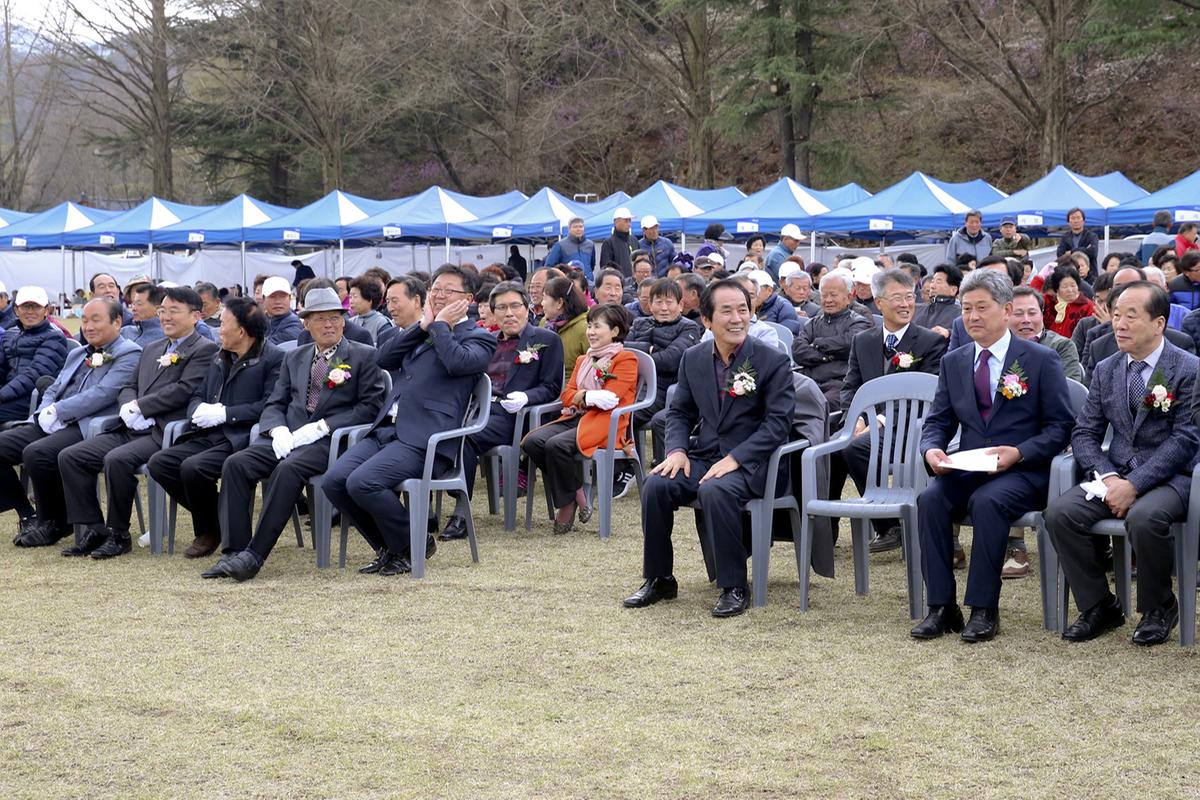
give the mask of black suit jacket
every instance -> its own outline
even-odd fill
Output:
[[[367,423],[378,413],[385,396],[384,378],[375,358],[377,351],[372,347],[343,338],[334,353],[334,362],[349,364],[351,376],[342,384],[331,388],[327,384],[321,387],[314,412],[308,413],[306,404],[312,364],[315,354],[316,344],[299,347],[285,355],[274,390],[267,401],[259,421],[261,435],[267,435],[273,428],[283,425],[294,431],[305,424],[324,419],[331,431],[342,427]]]
[[[161,444],[165,425],[186,416],[189,400],[203,380],[212,357],[219,347],[196,331],[179,343],[175,351],[179,358],[177,362],[167,366],[161,366],[159,360],[166,352],[169,340],[164,338],[150,344],[143,349],[137,368],[118,396],[118,407],[136,398],[142,416],[148,419],[154,418],[156,423],[148,432]],[[106,430],[116,430],[125,424],[118,419],[106,425]]]
[[[923,372],[936,375],[948,344],[947,339],[928,329],[911,323],[897,344],[896,353],[909,353],[917,359],[913,366],[906,370],[890,364],[890,354],[885,352],[883,326],[872,328],[855,335],[852,341],[846,376],[840,392],[840,407],[848,410],[855,393],[867,381],[897,372]]]
[[[204,381],[193,395],[187,410],[188,420],[200,403],[222,403],[226,408],[226,422],[219,428],[235,451],[248,447],[251,429],[261,416],[267,399],[275,387],[285,352],[264,339],[254,346],[242,359],[235,361],[232,353],[221,350],[213,357]],[[201,430],[189,421],[180,439]]]
[[[1092,376],[1098,364],[1119,350],[1110,322],[1093,327],[1088,333],[1084,354],[1080,357],[1084,373],[1084,383],[1090,385]],[[1164,336],[1171,344],[1190,353],[1196,353],[1196,345],[1191,336],[1169,327],[1164,330]]]
[[[752,393],[737,397],[720,397],[715,376],[713,342],[703,342],[688,349],[684,355],[675,394],[667,420],[666,451],[683,450],[692,458],[714,461],[731,454],[741,468],[749,473],[749,485],[758,494],[765,490],[765,467],[773,451],[789,440],[792,427],[795,399],[790,360],[777,349],[748,336],[731,365],[731,374],[747,369],[755,373],[756,390]]]
[[[525,392],[528,397],[528,405],[539,405],[557,400],[561,394],[564,380],[564,358],[561,338],[554,332],[537,326],[530,322],[521,332],[517,347],[518,353],[533,345],[542,345],[537,352],[538,358],[528,364],[522,364],[517,361],[510,365],[502,395],[518,391]],[[495,405],[490,413],[508,413]],[[497,388],[493,387],[494,395]]]

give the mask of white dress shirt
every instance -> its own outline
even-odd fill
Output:
[[[1012,338],[1011,332],[1006,330],[1001,338],[987,349],[990,355],[988,362],[990,383],[993,388],[993,396],[1001,376],[1001,372]],[[976,342],[974,346],[973,372],[978,369],[979,361],[983,348]]]

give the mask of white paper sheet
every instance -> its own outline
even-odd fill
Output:
[[[948,456],[949,461],[943,462],[941,466],[963,471],[976,472],[996,472],[998,465],[998,455],[993,453],[987,453],[988,448],[981,448],[973,450],[960,451]]]

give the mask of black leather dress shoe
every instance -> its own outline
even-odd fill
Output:
[[[249,549],[228,556],[220,562],[225,575],[241,582],[254,578],[261,569],[263,562],[257,553]]]
[[[226,567],[231,554],[225,554],[212,566],[200,574],[203,579],[211,579],[229,577]]]
[[[54,521],[40,521],[30,527],[27,532],[16,540],[16,545],[20,547],[42,547],[51,546],[72,533],[73,528],[69,525],[58,526]]]
[[[914,639],[929,640],[941,637],[948,632],[960,632],[963,628],[963,617],[960,607],[956,604],[942,606],[931,606],[926,617],[909,632]]]
[[[1089,641],[1125,624],[1125,615],[1119,603],[1115,597],[1111,596],[1106,600],[1101,602],[1081,614],[1076,621],[1062,633],[1062,639],[1069,641],[1078,642]]]
[[[411,573],[412,569],[409,557],[395,554],[390,554],[390,559],[379,569],[378,574],[382,576],[392,576]]]
[[[86,556],[104,543],[108,535],[107,529],[102,526],[94,526],[85,529],[76,543],[61,551],[63,556],[72,557]]]
[[[900,526],[893,526],[883,533],[878,535],[869,542],[869,552],[873,553],[884,552],[900,548],[902,545],[902,534]]]
[[[981,608],[973,607],[969,619],[961,632],[961,637],[964,641],[973,643],[978,642],[989,641],[995,637],[999,629],[999,623],[998,608]]]
[[[11,541],[15,546],[20,539],[35,528],[39,521],[35,513],[28,516],[20,518],[17,532]]]
[[[462,517],[456,516],[451,516],[445,527],[437,538],[443,541],[452,541],[467,538],[468,535],[465,521]]]
[[[1142,646],[1151,646],[1163,643],[1168,640],[1174,627],[1178,623],[1179,613],[1178,602],[1173,594],[1169,603],[1159,607],[1145,614],[1137,626],[1132,638],[1133,643]]]
[[[714,618],[725,618],[740,615],[748,609],[749,605],[747,589],[743,587],[724,588],[718,600],[711,613]]]
[[[672,576],[648,578],[637,591],[623,601],[626,608],[639,608],[648,606],[663,600],[675,599],[678,594],[678,587],[677,580]]]
[[[386,548],[381,548],[377,553],[376,557],[373,561],[358,569],[359,574],[373,574],[378,573],[383,566],[391,559],[392,555]]]
[[[101,545],[91,552],[91,558],[98,560],[108,559],[132,552],[132,539],[127,532],[112,531]]]

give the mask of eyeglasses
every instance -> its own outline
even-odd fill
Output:
[[[159,306],[156,313],[160,316],[170,317],[185,316],[194,312],[189,308],[170,308]]]
[[[511,311],[517,313],[526,306],[522,303],[509,303],[507,304],[498,304],[493,308],[493,313],[502,315]]]
[[[884,300],[889,303],[894,304],[913,302],[915,301],[916,297],[915,293],[911,293],[904,294],[895,294],[882,298]]]
[[[441,295],[468,294],[468,292],[461,290],[435,286],[429,290],[429,295]]]

